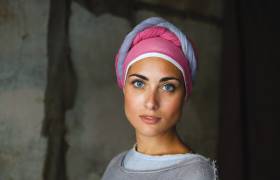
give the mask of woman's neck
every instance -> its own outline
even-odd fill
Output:
[[[136,147],[138,152],[145,154],[151,155],[155,155],[176,154],[182,154],[191,152],[191,149],[185,145],[178,135],[175,129],[170,132],[151,137],[144,136],[136,132],[136,142],[137,146]]]

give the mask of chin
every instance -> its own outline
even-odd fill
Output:
[[[156,136],[162,133],[163,132],[158,129],[150,127],[141,127],[140,131],[138,127],[138,130],[137,128],[135,129],[137,134],[142,135],[140,136],[152,137]]]
[[[142,136],[149,137],[154,137],[158,135],[160,133],[148,131],[137,131],[138,134]]]

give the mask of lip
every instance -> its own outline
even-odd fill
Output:
[[[139,116],[144,123],[149,124],[155,124],[159,122],[161,118],[160,117],[145,115],[141,115]]]

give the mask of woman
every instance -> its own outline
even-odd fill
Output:
[[[125,38],[116,57],[115,65],[118,83],[124,94],[125,112],[126,116],[130,123],[135,128],[136,142],[132,149],[123,152],[114,157],[110,162],[103,175],[102,180],[153,180],[157,179],[166,180],[213,180],[217,179],[217,170],[215,166],[215,161],[211,162],[208,158],[193,152],[191,148],[184,143],[180,138],[176,130],[176,125],[180,118],[182,113],[182,109],[184,104],[190,96],[192,88],[192,81],[195,75],[197,67],[197,60],[191,43],[181,31],[173,25],[162,18],[152,17],[143,21],[134,28]]]

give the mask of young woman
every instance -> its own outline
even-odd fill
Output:
[[[110,162],[103,175],[102,180],[211,180],[217,180],[217,170],[215,166],[215,161],[211,161],[207,158],[201,155],[194,153],[191,148],[184,143],[180,138],[176,130],[177,123],[181,117],[183,106],[190,96],[192,88],[192,81],[195,75],[197,67],[197,61],[195,53],[191,43],[181,31],[173,25],[162,18],[152,17],[143,21],[134,28],[125,38],[116,57],[115,65],[118,83],[124,94],[124,99],[125,113],[128,120],[135,130],[136,138],[136,142],[132,149],[123,152],[114,157]]]

